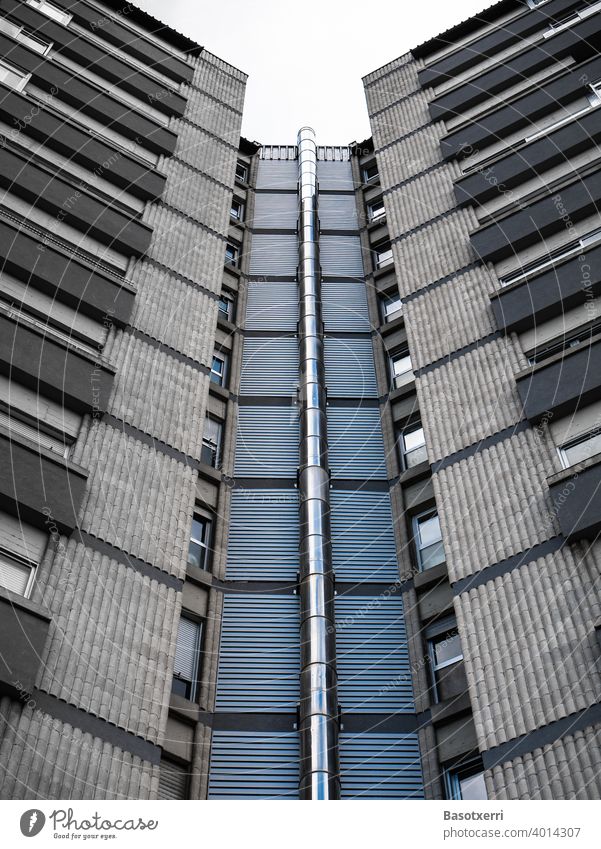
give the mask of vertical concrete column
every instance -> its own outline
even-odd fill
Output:
[[[332,568],[326,404],[323,329],[321,309],[318,214],[317,209],[317,150],[314,130],[304,126],[298,133],[299,167],[299,333],[300,357],[300,466],[299,470],[300,516],[301,679],[300,712],[301,762],[300,795],[302,799],[330,800],[340,798],[338,742],[339,725],[337,691],[334,603],[334,578]]]

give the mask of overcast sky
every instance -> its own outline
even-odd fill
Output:
[[[320,144],[344,144],[362,140],[370,135],[361,77],[489,5],[485,0],[374,0],[359,3],[352,0],[305,0],[298,2],[278,0],[133,0],[137,5],[167,24],[197,41],[212,52],[249,74],[242,134],[250,139],[272,144],[293,144],[300,125],[309,124],[314,127]]]

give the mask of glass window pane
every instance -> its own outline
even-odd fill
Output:
[[[420,551],[420,564],[423,571],[445,562],[445,554],[444,547],[442,542],[438,542],[424,548]]]
[[[194,517],[192,524],[191,539],[200,542],[206,542],[208,526],[208,521],[202,518]]]
[[[601,452],[601,434],[595,434],[589,438],[567,447],[563,448],[563,453],[568,466],[578,463]]]
[[[412,369],[411,359],[409,355],[404,355],[397,358],[393,359],[393,372],[395,376],[398,376],[406,373]]]
[[[411,451],[425,444],[424,432],[422,427],[418,427],[411,431],[405,431],[403,434],[404,447],[406,452]]]
[[[474,775],[459,779],[461,798],[465,800],[486,800],[488,799],[484,777],[484,772]]]
[[[439,518],[437,514],[435,514],[430,517],[419,519],[418,526],[419,547],[423,548],[441,540],[441,534]]]
[[[427,460],[427,450],[425,444],[424,445],[405,453],[405,463],[408,468],[412,468]]]
[[[15,593],[23,596],[26,592],[31,573],[31,568],[25,564],[23,564],[16,560],[3,554],[0,554],[0,586],[1,586]]]
[[[456,630],[452,630],[441,639],[437,639],[434,645],[435,659],[437,668],[443,664],[447,664],[453,661],[457,661],[463,657],[462,649],[460,639]]]
[[[187,560],[188,565],[194,566],[201,569],[205,568],[205,563],[206,549],[205,549],[197,543],[190,541]]]

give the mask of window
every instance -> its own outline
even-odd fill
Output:
[[[392,264],[393,260],[392,248],[391,247],[390,242],[387,241],[378,245],[373,247],[373,261],[376,269],[380,269]]]
[[[227,370],[227,355],[223,353],[213,355],[210,380],[220,386],[226,386]]]
[[[27,0],[28,4],[52,19],[64,25],[68,25],[72,19],[71,15],[62,10],[45,0]]]
[[[377,200],[367,204],[368,221],[371,222],[377,221],[385,217],[386,213],[383,199],[381,198]]]
[[[463,653],[459,635],[454,617],[450,617],[445,620],[437,623],[427,630],[428,637],[427,642],[433,694],[436,704],[441,701],[440,689],[444,683],[444,669],[453,666],[463,659]],[[443,693],[442,699],[449,697]]]
[[[244,183],[248,183],[248,166],[244,162],[238,161],[236,165],[235,178],[239,181]]]
[[[413,533],[416,549],[419,571],[425,571],[445,561],[445,555],[438,514],[436,510],[430,510],[413,518]]]
[[[232,243],[228,242],[226,246],[225,255],[225,266],[237,267],[238,265],[240,251],[238,246]]]
[[[590,342],[593,338],[601,329],[601,321],[593,324],[585,328],[577,328],[570,332],[566,333],[558,339],[546,341],[527,355],[531,364],[539,363],[555,355],[579,346],[586,342]]]
[[[412,369],[411,357],[406,349],[391,356],[390,360],[391,368],[391,372],[393,388],[399,388],[413,381],[414,377]]]
[[[4,18],[0,18],[0,31],[12,37],[31,49],[35,50],[43,55],[47,53],[50,48],[50,44],[39,39],[20,26],[14,24]]]
[[[420,423],[407,426],[400,434],[399,441],[402,465],[404,469],[412,468],[421,463],[427,461],[427,453],[423,428]]]
[[[211,520],[199,514],[194,514],[192,524],[187,561],[189,565],[208,571],[210,566],[210,552]]]
[[[379,175],[377,163],[374,161],[364,166],[363,171],[363,177],[364,183],[373,183],[379,181]]]
[[[224,292],[219,296],[219,305],[218,307],[220,316],[231,322],[234,318],[234,312],[235,300],[233,296]]]
[[[172,685],[172,692],[194,702],[197,696],[200,648],[201,635],[202,631],[201,623],[182,615],[179,622]]]
[[[445,771],[445,789],[447,798],[454,800],[487,800],[488,798],[481,759],[464,766],[453,769],[449,769]]]
[[[27,597],[31,589],[35,570],[35,564],[29,562],[23,558],[18,558],[5,552],[0,549],[0,586],[22,596]]]
[[[531,8],[535,8],[549,1],[547,0],[525,0],[527,1],[527,5]]]
[[[598,429],[581,436],[566,443],[558,449],[564,468],[568,468],[601,452],[601,433]]]
[[[159,778],[158,799],[168,799],[183,800],[188,797],[189,777],[189,773],[187,768],[163,757],[160,762]]]
[[[201,458],[202,462],[215,468],[219,467],[221,459],[221,444],[223,427],[223,423],[207,416],[203,433]]]
[[[30,79],[30,75],[20,70],[4,61],[0,61],[0,82],[18,91],[22,91],[24,87]]]
[[[380,300],[382,321],[386,323],[390,322],[401,316],[403,311],[401,299],[399,295],[391,295],[389,296],[383,295]]]
[[[557,21],[549,27],[549,29],[543,33],[543,37],[547,38],[551,37],[560,31],[570,27],[578,22],[587,18],[596,13],[601,7],[601,3],[597,2],[590,5],[581,10],[575,12],[562,19]]]
[[[528,279],[533,276],[541,274],[545,271],[561,262],[578,255],[583,252],[588,248],[595,245],[601,241],[601,230],[595,230],[575,242],[570,243],[550,253],[545,257],[527,265],[512,273],[500,279],[501,287],[509,286],[519,281]]]
[[[234,198],[232,202],[230,213],[230,218],[235,221],[243,221],[244,217],[244,204],[241,200]]]

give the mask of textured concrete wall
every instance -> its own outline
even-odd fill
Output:
[[[118,370],[107,409],[113,420],[85,419],[72,456],[90,472],[79,520],[81,530],[113,547],[115,558],[75,539],[61,539],[49,549],[37,576],[34,598],[47,607],[53,618],[38,678],[38,689],[97,719],[93,721],[160,745],[164,742],[178,622],[182,603],[181,591],[165,575],[184,578],[192,514],[197,490],[197,472],[168,448],[199,458],[209,390],[208,369],[216,336],[217,296],[220,291],[246,76],[209,53],[196,59],[193,83],[180,89],[188,101],[184,117],[169,124],[179,136],[175,157],[161,159],[158,166],[168,179],[162,200],[145,207],[143,218],[154,230],[147,257],[129,264],[128,277],[138,289],[130,327],[122,331],[111,326],[103,353]],[[158,788],[158,768],[126,751],[47,715],[35,706],[4,700],[0,705],[0,793],[3,798],[153,798]],[[146,568],[126,566],[123,553],[144,561]]]

